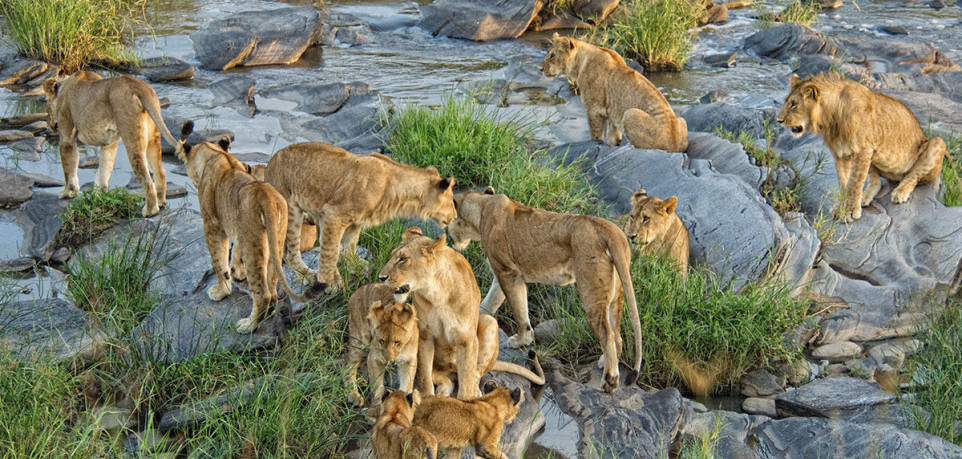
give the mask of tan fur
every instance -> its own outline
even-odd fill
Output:
[[[482,313],[494,314],[507,296],[519,332],[508,340],[511,347],[519,347],[532,344],[532,330],[528,316],[526,284],[534,282],[551,285],[564,285],[576,283],[592,329],[602,345],[605,374],[604,390],[613,391],[619,384],[618,363],[623,345],[620,333],[621,317],[626,291],[632,324],[636,338],[636,361],[629,382],[633,383],[641,364],[641,326],[629,272],[630,260],[630,247],[624,233],[613,223],[598,217],[560,214],[524,206],[489,189],[484,193],[469,191],[455,195],[458,217],[446,228],[456,249],[465,249],[471,240],[480,240],[495,279],[481,306]]]
[[[119,140],[123,141],[133,173],[138,178],[145,192],[145,204],[141,212],[145,217],[157,214],[166,203],[166,174],[161,161],[161,133],[174,146],[177,142],[164,123],[160,111],[160,104],[155,91],[144,81],[128,76],[105,79],[93,72],[80,71],[61,82],[53,78],[46,80],[43,86],[51,128],[59,133],[59,148],[66,186],[59,194],[60,199],[72,198],[81,190],[77,173],[79,158],[77,142],[100,147],[98,172],[95,181],[95,188],[107,190]],[[153,174],[152,182],[148,164]]]
[[[552,78],[563,73],[579,88],[586,111],[592,140],[602,140],[607,122],[607,144],[620,145],[623,132],[634,147],[665,150],[669,152],[684,152],[688,146],[687,125],[684,119],[677,117],[661,92],[645,77],[625,64],[624,60],[615,52],[574,38],[560,37],[556,32],[551,46],[540,67],[545,77]]]
[[[203,142],[191,147],[178,142],[176,156],[185,163],[188,175],[197,187],[201,214],[204,224],[204,232],[217,282],[206,291],[211,300],[218,301],[229,295],[232,289],[231,278],[228,269],[228,243],[233,243],[246,268],[253,305],[250,316],[237,322],[237,331],[244,334],[254,331],[270,306],[278,300],[277,285],[278,280],[294,301],[305,302],[323,290],[323,286],[315,285],[303,296],[294,293],[287,282],[281,266],[281,256],[283,252],[283,235],[286,230],[286,203],[281,195],[267,183],[256,180],[246,172],[246,166],[217,145]],[[182,137],[186,138],[190,132],[186,124]]]
[[[489,391],[483,396],[470,400],[463,401],[441,396],[426,396],[414,412],[413,425],[421,427],[432,434],[438,440],[438,447],[445,451],[445,457],[461,458],[461,448],[467,445],[473,445],[480,456],[489,458],[508,459],[507,455],[501,451],[499,445],[504,426],[515,418],[520,407],[521,397],[520,389],[510,390],[504,387],[497,387]]]
[[[300,246],[300,252],[306,252],[313,249],[318,239],[318,227],[305,219],[305,220],[301,227]],[[249,166],[249,172],[256,180],[266,181],[266,165],[256,165],[252,166]]]
[[[437,439],[429,432],[418,426],[412,426],[412,422],[415,411],[413,398],[413,394],[392,390],[385,394],[381,403],[381,412],[372,430],[372,443],[375,454],[378,459],[410,459],[433,458],[438,450]]]
[[[332,291],[343,288],[343,281],[337,269],[339,245],[349,254],[355,251],[360,231],[396,218],[421,218],[432,219],[442,226],[457,217],[452,201],[454,178],[441,178],[435,168],[422,169],[401,164],[381,154],[356,155],[328,144],[312,142],[294,144],[276,152],[267,165],[266,178],[288,201],[288,211],[287,260],[291,268],[303,274],[311,273],[296,251],[300,238],[302,218],[305,213],[317,224],[320,232],[320,256],[317,277],[320,282],[327,282]]]
[[[387,363],[396,362],[398,366],[399,389],[407,393],[413,390],[415,372],[417,367],[418,325],[416,312],[412,305],[405,303],[394,303],[394,289],[383,284],[368,284],[355,291],[348,300],[349,318],[349,334],[348,363],[344,378],[345,385],[352,388],[349,401],[357,406],[363,404],[363,400],[357,388],[356,379],[357,369],[367,350],[367,367],[368,377],[371,383],[371,400],[379,400],[384,393],[383,377]]]
[[[660,255],[667,255],[674,259],[679,273],[687,278],[689,258],[689,234],[687,228],[675,211],[677,200],[674,196],[665,201],[655,196],[649,197],[644,189],[640,189],[631,198],[632,208],[625,228],[625,232],[629,240],[639,245],[643,251]]]
[[[807,131],[820,135],[834,156],[842,196],[838,211],[839,218],[846,222],[860,219],[862,206],[868,206],[881,188],[880,176],[900,184],[891,192],[891,201],[898,204],[907,201],[916,185],[934,182],[940,178],[943,157],[948,155],[945,143],[939,136],[927,139],[913,113],[898,99],[872,91],[860,84],[836,74],[822,74],[802,80],[793,74],[790,83],[788,96],[778,116],[778,122],[790,129],[797,138]],[[869,186],[863,192],[867,177]]]

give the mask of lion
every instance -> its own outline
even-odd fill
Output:
[[[396,362],[398,367],[399,389],[405,392],[413,391],[419,338],[417,314],[412,305],[404,302],[395,302],[394,289],[386,285],[380,283],[364,285],[353,293],[348,301],[349,323],[349,356],[344,378],[345,385],[352,388],[348,401],[355,405],[363,405],[363,400],[357,388],[356,373],[367,348],[367,372],[372,385],[371,400],[378,400],[384,393],[383,375],[387,363]]]
[[[457,216],[452,202],[454,177],[442,178],[434,167],[423,169],[398,163],[382,154],[358,155],[325,143],[311,142],[293,144],[278,151],[267,164],[265,177],[288,201],[288,215],[287,254],[289,267],[304,275],[315,274],[319,282],[326,283],[332,292],[343,288],[343,280],[337,269],[340,244],[346,253],[355,253],[360,231],[396,218],[421,218],[434,220],[443,227]],[[303,214],[309,215],[319,228],[320,253],[317,273],[312,273],[295,250],[300,239]]]
[[[665,200],[653,196],[649,197],[644,189],[640,189],[633,194],[631,200],[632,208],[625,228],[625,232],[629,240],[636,243],[646,252],[662,255],[667,255],[674,259],[677,271],[683,276],[687,278],[689,259],[689,234],[687,228],[675,211],[677,200],[675,196]]]
[[[414,393],[390,390],[381,397],[381,411],[372,430],[372,443],[375,456],[380,459],[418,459],[425,458],[434,459],[438,450],[438,443],[436,438],[429,432],[418,426],[412,426],[412,422],[415,411],[414,402]]]
[[[591,140],[602,140],[607,122],[607,143],[614,146],[621,144],[622,131],[635,148],[659,149],[671,152],[684,152],[688,147],[687,124],[685,120],[677,116],[661,92],[644,76],[626,65],[622,57],[612,50],[596,46],[578,39],[561,37],[555,32],[550,49],[539,67],[545,77],[552,78],[564,72],[579,89],[587,114]]]
[[[499,449],[499,445],[505,425],[511,422],[518,413],[522,399],[522,392],[519,387],[512,390],[505,387],[499,387],[490,380],[485,386],[485,395],[464,401],[442,396],[425,396],[415,411],[412,424],[429,432],[437,439],[438,447],[446,452],[445,457],[461,458],[461,448],[467,445],[473,445],[480,456],[507,459],[507,455]]]
[[[318,239],[318,230],[316,225],[314,225],[312,221],[305,220],[301,227],[300,250],[302,252],[306,252],[313,249]],[[266,181],[266,165],[256,165],[252,166],[248,166],[250,174],[257,180]]]
[[[610,392],[619,386],[619,362],[622,346],[620,331],[623,303],[626,295],[635,338],[635,363],[626,384],[634,384],[640,370],[642,352],[641,327],[630,274],[630,247],[624,233],[614,224],[604,219],[592,216],[559,214],[522,205],[488,187],[483,193],[469,190],[454,196],[459,217],[446,227],[455,249],[462,250],[473,240],[480,241],[494,275],[491,286],[481,306],[482,313],[495,314],[507,296],[519,331],[508,340],[509,347],[529,346],[533,340],[527,305],[527,283],[535,282],[551,285],[565,285],[576,283],[592,329],[600,341],[603,352],[602,363],[605,375],[604,390]]]
[[[107,190],[119,141],[123,141],[133,173],[143,186],[145,199],[142,215],[148,217],[157,214],[166,204],[166,172],[162,164],[160,134],[172,145],[177,145],[177,141],[167,128],[161,116],[159,99],[156,93],[146,82],[131,76],[123,76],[105,79],[91,71],[80,71],[61,81],[55,77],[45,80],[43,87],[45,94],[50,127],[59,134],[59,148],[65,181],[64,189],[58,194],[61,199],[73,198],[81,190],[77,173],[79,162],[77,142],[100,147],[98,171],[94,183],[96,189]],[[153,174],[152,182],[148,164]]]
[[[217,282],[206,291],[211,300],[218,301],[229,295],[232,289],[231,278],[228,266],[229,243],[233,243],[246,268],[253,305],[250,315],[236,323],[238,333],[249,333],[254,331],[270,306],[278,300],[277,286],[278,280],[292,300],[303,304],[318,296],[326,286],[316,282],[302,295],[295,294],[285,278],[281,263],[284,242],[280,236],[286,232],[286,203],[282,195],[267,183],[256,180],[246,172],[245,165],[224,150],[225,144],[217,145],[203,141],[191,147],[180,140],[174,154],[185,163],[188,175],[197,188],[201,214],[204,224],[204,232]],[[193,130],[193,122],[184,123],[181,138],[186,139]]]
[[[881,188],[880,176],[899,183],[891,193],[891,202],[898,204],[907,201],[916,185],[935,182],[941,178],[942,159],[948,155],[945,142],[939,137],[926,138],[916,117],[900,100],[887,95],[874,92],[860,84],[833,73],[815,75],[804,80],[793,74],[789,84],[789,92],[776,120],[790,130],[796,138],[809,131],[821,136],[834,156],[842,198],[836,213],[844,223],[861,218],[861,207],[870,205]],[[867,177],[869,186],[863,192]]]

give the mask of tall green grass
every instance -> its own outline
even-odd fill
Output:
[[[804,182],[799,176],[799,172],[790,161],[785,160],[773,147],[776,135],[774,129],[766,120],[764,124],[765,131],[764,135],[765,147],[759,147],[757,138],[751,132],[743,131],[736,134],[721,128],[715,128],[716,135],[731,142],[741,144],[749,157],[754,161],[755,165],[767,168],[771,171],[761,185],[760,191],[775,211],[783,216],[787,213],[800,211],[803,197],[803,188]],[[789,186],[780,186],[775,181],[775,171],[780,168],[788,168],[794,173],[795,179]]]
[[[92,240],[105,230],[120,221],[138,215],[143,204],[144,198],[130,193],[123,188],[101,191],[93,189],[85,191],[69,202],[61,215],[62,227],[57,236],[58,245],[79,246]]]
[[[962,429],[959,422],[962,418],[962,333],[958,332],[962,324],[962,302],[957,299],[951,299],[946,303],[942,316],[933,322],[920,339],[926,343],[926,348],[909,361],[909,369],[919,383],[911,389],[915,396],[914,403],[931,413],[931,418],[924,415],[916,416],[917,428],[943,438],[953,443],[962,445]]]
[[[814,1],[794,0],[779,13],[770,12],[766,12],[759,15],[760,24],[761,28],[767,28],[772,27],[778,23],[794,23],[810,27],[817,21],[818,14],[821,10],[820,6]]]
[[[0,4],[0,11],[7,19],[6,30],[26,56],[57,63],[68,73],[84,68],[93,63],[117,64],[129,60],[131,56],[123,44],[132,37],[132,24],[137,22],[138,12],[141,17],[147,0],[3,0]]]
[[[951,158],[944,158],[942,169],[943,195],[941,201],[947,206],[958,206],[962,205],[962,164],[960,164],[960,158],[962,158],[962,136],[949,136],[944,138]]]
[[[586,39],[596,44],[614,49],[627,58],[637,60],[647,72],[666,71],[681,71],[695,40],[695,35],[692,29],[698,25],[698,20],[704,13],[704,2],[692,0],[632,0],[627,3],[627,9],[613,15],[609,26],[593,29]]]

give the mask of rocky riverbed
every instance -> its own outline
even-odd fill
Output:
[[[510,457],[540,457],[533,452],[555,450],[553,457],[665,457],[678,440],[710,433],[716,418],[724,420],[719,457],[962,457],[961,448],[917,430],[895,395],[880,389],[870,375],[897,371],[923,344],[914,338],[938,299],[958,290],[962,252],[962,210],[943,206],[938,186],[921,186],[907,204],[891,205],[888,184],[856,223],[835,225],[829,238],[812,228],[819,216],[830,215],[838,187],[832,156],[817,136],[795,139],[773,122],[792,72],[804,76],[833,68],[906,102],[930,133],[962,137],[962,8],[939,1],[850,3],[822,13],[813,29],[788,23],[761,30],[756,15],[785,5],[776,1],[728,11],[726,21],[700,27],[692,58],[681,73],[650,75],[692,130],[686,155],[590,143],[583,105],[564,79],[545,80],[538,70],[546,37],[557,27],[585,27],[579,17],[603,18],[619,1],[579,1],[577,14],[547,14],[537,1],[331,2],[326,10],[269,1],[170,1],[148,9],[154,35],[142,35],[135,44],[145,59],[135,73],[147,79],[167,103],[164,118],[174,133],[186,118],[197,121],[202,139],[233,138],[232,151],[245,161],[264,164],[277,149],[298,141],[325,141],[359,153],[381,150],[387,106],[413,103],[435,104],[452,91],[476,91],[499,116],[531,119],[537,141],[566,162],[581,159],[600,195],[617,212],[628,211],[630,194],[642,187],[657,196],[679,196],[677,211],[690,230],[693,265],[708,267],[730,288],[777,276],[814,300],[819,312],[797,336],[810,360],[774,374],[761,370],[747,374],[741,385],[741,412],[709,409],[672,388],[651,392],[635,386],[604,395],[548,363],[550,390],[544,401],[528,400],[504,437]],[[163,249],[171,267],[152,287],[164,295],[157,307],[132,334],[155,359],[172,362],[210,351],[243,352],[282,346],[285,323],[277,314],[251,336],[236,335],[226,325],[245,315],[249,303],[241,293],[214,305],[202,293],[210,278],[196,196],[181,164],[167,155],[169,210],[156,217],[123,223],[84,248],[64,249],[55,244],[64,202],[55,198],[63,184],[55,138],[47,135],[39,84],[57,68],[20,57],[6,39],[0,39],[0,268],[14,275],[14,299],[0,308],[0,342],[24,356],[42,353],[62,359],[94,355],[110,334],[91,325],[89,315],[65,301],[63,265],[79,257],[102,254],[106,243],[128,234],[156,230],[168,236]],[[718,136],[718,129],[751,133],[760,140],[775,126],[771,145],[792,167],[772,170],[751,161],[743,146]],[[214,399],[170,413],[157,431],[167,433],[204,420],[205,405],[239,404],[249,395],[241,386]],[[763,183],[802,179],[800,211],[778,214],[762,194]],[[110,186],[137,188],[121,150]],[[80,172],[81,183],[93,181],[97,161],[87,160]],[[525,381],[495,374],[500,382],[529,388]]]

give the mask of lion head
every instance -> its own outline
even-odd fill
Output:
[[[547,78],[552,78],[562,73],[566,72],[568,63],[571,57],[576,44],[574,40],[566,37],[562,37],[555,32],[552,39],[552,43],[546,55],[539,68]]]
[[[175,151],[175,156],[184,162],[188,175],[195,185],[200,186],[206,167],[212,158],[224,158],[232,168],[249,173],[250,167],[238,160],[228,152],[231,142],[227,139],[222,139],[216,144],[208,142],[201,142],[194,145],[187,144],[186,140],[193,131],[194,123],[189,120],[183,126],[179,143]]]
[[[481,231],[480,227],[481,215],[481,209],[477,202],[472,198],[482,194],[473,190],[469,190],[454,196],[454,205],[457,210],[458,217],[452,221],[445,229],[447,234],[451,239],[453,247],[457,250],[462,251],[474,240],[481,240]],[[494,189],[489,186],[485,189],[483,194],[492,195],[494,194]]]
[[[813,81],[814,77],[803,80],[793,73],[789,86],[790,91],[777,117],[777,121],[790,130],[796,138],[807,132],[815,132],[821,109],[819,102],[821,91],[818,81]]]
[[[434,265],[433,260],[437,257],[440,250],[446,247],[446,239],[444,235],[435,240],[424,235],[418,227],[409,227],[402,237],[402,244],[392,251],[390,258],[378,276],[381,281],[395,290],[395,301],[404,303],[408,293],[421,288],[423,281],[434,278]]]
[[[484,385],[482,389],[483,394],[480,398],[497,407],[498,411],[506,414],[502,421],[506,424],[510,423],[516,416],[520,408],[520,405],[523,399],[523,391],[519,388],[511,389],[507,387],[501,386],[489,379]]]
[[[437,185],[431,189],[430,194],[424,198],[424,207],[422,214],[433,220],[443,228],[457,217],[457,212],[453,201],[455,180],[454,177],[441,177],[436,168],[431,166],[426,169],[437,175]]]
[[[385,417],[388,419],[402,419],[410,422],[413,418],[415,407],[415,402],[414,393],[405,393],[399,390],[392,390],[388,389],[383,395],[381,401],[379,417]]]
[[[416,312],[412,305],[408,303],[393,303],[383,306],[381,301],[374,301],[369,310],[368,319],[372,332],[372,344],[379,348],[386,363],[396,361],[407,345],[418,339],[418,326]]]
[[[656,240],[665,240],[675,220],[675,209],[677,202],[677,198],[673,196],[667,200],[652,196],[648,196],[644,189],[640,189],[631,197],[632,209],[624,231],[631,241],[644,246]]]

